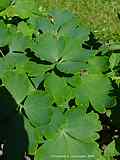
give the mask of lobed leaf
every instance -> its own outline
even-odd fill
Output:
[[[24,107],[26,113],[30,120],[32,124],[38,127],[41,125],[45,125],[45,124],[49,123],[52,111],[52,106],[48,96],[45,94],[41,92],[36,92],[28,96],[25,102]]]
[[[66,125],[59,131],[59,135],[53,139],[51,139],[46,142],[40,147],[36,153],[35,158],[35,160],[39,160],[46,159],[44,160],[52,159],[56,159],[60,158],[65,159],[73,159],[86,157],[84,158],[88,159],[90,158],[91,155],[93,160],[98,159],[96,158],[100,156],[100,151],[97,146],[97,145],[94,141],[94,140],[96,137],[97,136],[94,137],[95,132],[100,129],[100,125],[97,119],[97,117],[94,113],[90,113],[90,115],[82,115],[79,110],[75,110],[72,114],[72,112],[69,113],[67,118],[66,121]],[[83,125],[86,123],[87,125],[91,125],[89,127],[89,134],[86,133],[87,126]],[[84,136],[85,132],[87,135],[87,137]],[[87,123],[89,120],[89,124]],[[74,116],[71,115],[74,114]],[[92,137],[89,136],[91,135]],[[96,122],[95,120],[96,118]]]

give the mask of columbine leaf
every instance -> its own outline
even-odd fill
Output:
[[[39,132],[38,128],[34,128],[30,123],[28,120],[29,119],[24,118],[24,123],[25,129],[27,133],[28,137],[28,144],[29,142],[28,150],[29,154],[34,155],[36,150],[37,150],[38,143],[40,143],[44,140],[42,140],[42,136],[40,134],[40,130]]]
[[[85,69],[87,68],[87,64],[88,60],[92,55],[92,52],[88,50],[81,48],[80,43],[80,41],[75,39],[70,38],[72,39],[65,38],[65,44],[66,44],[61,54],[62,54],[62,58],[58,64],[57,63],[57,68],[61,71],[67,73],[75,73],[80,72],[80,69]]]
[[[35,76],[33,77],[40,76],[41,75],[42,77],[45,73],[46,72],[52,68],[52,65],[48,65],[38,64],[30,61],[24,65],[24,69],[28,74],[30,76]]]
[[[62,127],[63,127],[65,120],[64,114],[62,112],[59,108],[53,108],[52,111],[53,112],[50,122],[46,125],[40,127],[40,130],[43,135],[48,139],[52,139],[56,137],[58,134],[59,136],[59,132]]]
[[[26,49],[30,47],[31,43],[31,42],[28,38],[23,36],[21,33],[16,33],[18,34],[13,35],[11,39],[10,47],[10,51],[11,53],[14,52],[24,52],[25,50]]]
[[[31,25],[32,23],[32,27],[33,25],[35,29],[39,30],[44,33],[55,33],[55,29],[54,25],[50,22],[49,18],[37,16],[36,15],[32,15],[34,16],[30,17],[29,21],[28,21]]]
[[[101,129],[100,124],[100,122],[98,120],[98,116],[92,112],[87,114],[86,114],[78,109],[74,110],[71,112],[66,113],[68,114],[67,117],[68,115],[66,122],[67,120],[67,123],[65,127],[65,132],[72,136],[73,137],[80,140],[81,141],[83,141],[89,143],[89,141],[94,140],[92,139],[97,139],[99,137],[96,131],[99,131]]]
[[[75,61],[86,62],[88,59],[92,54],[93,53],[89,50],[83,49],[81,46],[81,42],[77,39],[67,38],[63,38],[65,42],[65,45],[64,49],[62,53],[62,60],[66,61],[68,60]]]
[[[76,159],[76,157],[80,159],[84,157],[87,160],[89,160],[91,156],[92,158],[92,160],[96,160],[97,157],[99,157],[99,150],[97,145],[94,141],[94,143],[89,143],[83,144],[78,141],[75,140],[71,138],[67,135],[63,133],[57,139],[48,141],[44,146],[37,151],[35,156],[35,160],[47,160],[52,159],[57,160],[58,158],[72,160]]]
[[[33,82],[35,86],[35,88],[38,88],[39,84],[44,80],[47,75],[46,72],[54,67],[52,66],[54,65],[49,65],[37,64],[33,62],[30,62],[29,60],[29,62],[25,64],[23,70],[24,68],[25,73],[26,72]]]
[[[108,95],[112,89],[112,87],[109,79],[101,74],[89,74],[81,77],[81,81],[77,84],[76,85],[75,94],[77,103],[84,105],[88,105],[89,103],[90,102],[95,109],[96,110],[100,112],[104,112],[105,111],[105,107],[110,107],[113,102],[113,99]]]
[[[80,24],[79,25],[79,20],[77,19],[72,19],[72,20],[67,23],[66,23],[60,28],[59,35],[62,36],[71,38],[75,38],[79,39],[80,42],[85,42],[83,41],[88,40],[89,35],[89,31],[90,32],[88,28]]]
[[[32,38],[32,35],[34,31],[33,27],[30,25],[28,25],[24,22],[20,22],[17,27],[17,31],[23,33],[24,36],[28,36],[28,37]]]
[[[49,95],[52,99],[52,101],[59,105],[61,105],[65,104],[65,102],[69,100],[71,96],[71,90],[69,86],[67,84],[64,78],[61,78],[55,75],[56,74],[52,74],[48,76],[45,81],[45,87]]]
[[[95,56],[91,58],[88,60],[88,71],[91,73],[98,73],[107,71],[109,66],[109,62],[108,57],[102,56]]]
[[[21,0],[23,1],[19,0],[16,0],[15,7],[16,12],[18,15],[19,16],[23,18],[25,18],[30,17],[35,10],[36,7],[35,2],[34,0]]]
[[[70,74],[79,73],[81,69],[86,69],[87,67],[88,66],[84,63],[71,61],[64,61],[57,64],[58,71],[59,69],[60,71],[68,74],[72,73]]]
[[[36,153],[35,158],[35,160],[39,160],[46,159],[44,160],[53,159],[57,160],[59,158],[66,159],[66,158],[70,160],[70,159],[83,158],[89,159],[90,157],[91,156],[93,160],[96,160],[98,156],[99,158],[100,152],[98,148],[97,149],[97,144],[95,143],[96,133],[100,128],[100,124],[98,121],[98,117],[93,113],[88,114],[88,115],[80,113],[80,111],[76,110],[72,113],[69,113],[68,117],[66,121],[66,126],[65,124],[64,128],[59,131],[59,135],[53,139],[48,140],[44,145],[40,147]],[[89,130],[89,134],[87,134],[87,131]],[[86,130],[88,126],[89,129],[87,130]],[[89,120],[89,124],[87,123]],[[74,116],[71,115],[74,114]],[[86,134],[86,138],[85,136]],[[91,134],[91,138],[90,136]]]
[[[7,28],[3,27],[5,28],[1,27],[0,28],[0,47],[2,47],[9,44],[10,34]]]
[[[55,31],[55,29],[51,28],[53,30],[51,31],[47,31],[50,30],[50,25],[48,30],[48,28],[46,28],[48,21],[49,23],[48,19],[47,22],[43,19],[43,21],[40,26],[41,26],[40,30],[44,32],[43,33],[34,43],[33,42],[32,49],[36,54],[38,56],[43,60],[45,60],[54,63],[59,61],[58,65],[57,63],[57,68],[61,71],[67,73],[75,73],[80,71],[78,70],[85,68],[88,59],[92,54],[92,52],[88,50],[82,48],[82,43],[85,39],[84,40],[84,36],[89,34],[88,33],[87,31],[83,31],[85,32],[85,35],[83,34],[84,35],[80,34],[84,32],[82,32],[82,28],[84,27],[78,26],[76,30],[76,26],[75,26],[77,23],[74,24],[71,29],[75,30],[71,37],[64,35],[63,31],[59,36],[54,34],[47,33],[47,32],[51,32],[51,33]],[[67,18],[65,24],[68,23]],[[55,18],[55,21],[57,21],[57,18]],[[51,24],[51,27],[55,25],[53,25]],[[53,15],[53,19],[54,21],[54,17]],[[79,32],[79,37],[78,35]],[[71,67],[71,72],[70,70]]]
[[[4,58],[4,60],[9,67],[10,69],[14,69],[17,68],[17,70],[21,70],[26,63],[27,63],[29,59],[23,54],[19,53],[8,53]]]
[[[74,16],[71,12],[63,10],[59,10],[55,9],[56,10],[53,10],[48,14],[53,17],[50,18],[53,18],[53,22],[56,28],[58,29],[59,27],[72,20]]]
[[[57,61],[58,61],[58,60],[60,57],[59,49],[59,45],[58,40],[54,37],[52,36],[54,35],[48,34],[44,34],[40,36],[38,42],[34,43],[32,47],[33,50],[36,54],[38,56],[43,60],[45,60],[53,63]]]
[[[25,102],[24,107],[26,113],[30,120],[33,124],[33,125],[37,126],[44,125],[48,123],[49,123],[51,115],[51,104],[49,99],[48,96],[41,92],[36,92],[32,94],[28,96],[28,97]]]
[[[20,104],[28,94],[29,92],[33,90],[33,88],[27,76],[23,73],[18,73],[15,71],[10,71],[6,73],[3,79],[3,83],[5,86],[9,91],[15,99],[18,104]]]
[[[6,61],[4,60],[6,59],[0,58],[0,78],[3,78],[5,73],[9,70],[9,67]]]
[[[18,53],[13,53],[15,54],[9,53],[5,56],[6,57],[0,58],[0,68],[1,72],[0,73],[0,77],[3,78],[5,74],[6,73],[13,70],[13,72],[16,68],[17,72],[24,72],[24,67],[25,63],[29,62],[28,61],[28,59],[25,55]]]

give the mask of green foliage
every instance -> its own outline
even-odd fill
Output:
[[[58,0],[41,0],[43,1],[36,0],[42,7],[46,8],[46,10],[53,8],[61,8],[69,9],[73,12],[79,16],[80,21],[90,27],[93,32],[94,30],[94,32],[98,38],[104,42],[113,41],[119,41],[120,39],[120,22],[118,15],[120,8],[120,0]]]
[[[107,158],[109,160],[117,154],[114,141],[110,144],[103,154],[96,140],[100,139],[98,132],[102,129],[102,125],[99,116],[100,115],[105,113],[116,105],[116,97],[110,94],[113,89],[110,73],[117,64],[118,67],[119,60],[115,57],[110,57],[107,55],[102,54],[98,56],[98,51],[87,46],[87,42],[89,39],[90,30],[81,24],[76,16],[65,10],[53,10],[44,16],[33,0],[17,0],[8,7],[0,12],[2,19],[0,22],[0,31],[1,35],[0,40],[0,75],[1,83],[0,90],[3,86],[9,93],[11,98],[14,99],[16,106],[13,110],[14,114],[12,115],[19,115],[23,121],[21,127],[19,124],[17,129],[17,121],[13,126],[14,130],[16,130],[17,135],[14,140],[13,145],[8,135],[6,148],[7,157],[6,160],[13,159],[18,160],[20,159],[19,144],[16,144],[16,140],[20,135],[19,130],[23,128],[24,134],[24,138],[27,133],[27,144],[21,152],[35,156],[35,160],[64,159],[87,159],[98,160]],[[6,105],[2,106],[0,104],[0,108],[6,107],[6,112],[10,112]],[[12,114],[11,113],[7,117],[7,122]],[[16,150],[15,158],[13,152],[15,148]],[[6,115],[3,119],[6,123]],[[10,10],[14,8],[12,13]]]
[[[10,0],[0,0],[0,10],[2,10],[8,7],[10,3]]]
[[[48,140],[43,146],[43,147],[38,150],[35,156],[35,160],[50,159],[64,158],[72,159],[70,158],[75,159],[75,157],[81,158],[83,156],[89,159],[88,155],[92,155],[93,157],[91,158],[95,159],[98,157],[99,157],[100,152],[98,148],[96,143],[94,142],[94,138],[95,140],[97,135],[95,132],[100,129],[100,125],[97,119],[97,117],[94,113],[90,113],[87,115],[86,115],[78,110],[76,110],[72,112],[68,112],[66,116],[67,116],[65,122],[64,126],[60,129],[58,134],[56,138]],[[56,147],[57,145],[57,149]],[[94,152],[94,156],[93,154]]]

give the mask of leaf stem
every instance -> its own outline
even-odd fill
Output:
[[[1,49],[0,48],[0,52],[3,57],[5,57]]]

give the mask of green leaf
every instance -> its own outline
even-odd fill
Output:
[[[15,7],[15,8],[17,15],[21,17],[22,18],[26,18],[30,17],[35,10],[36,9],[36,5],[34,0],[21,0],[23,1],[19,0],[16,0]]]
[[[57,69],[61,71],[62,72],[69,74],[79,73],[81,69],[86,69],[87,67],[88,66],[84,63],[71,61],[64,61],[57,64]]]
[[[48,76],[45,81],[45,87],[49,95],[52,99],[53,104],[54,102],[59,105],[62,105],[63,106],[67,100],[68,101],[71,97],[71,89],[67,84],[64,78],[61,78],[55,75],[56,74],[52,74]]]
[[[0,0],[0,10],[2,10],[8,7],[10,3],[10,0]]]
[[[40,36],[38,42],[34,43],[33,44],[32,49],[36,54],[38,56],[43,60],[49,61],[49,62],[53,63],[57,61],[58,61],[58,60],[60,57],[59,48],[59,44],[58,40],[54,37],[52,36],[54,35],[48,34],[44,34]]]
[[[26,49],[30,47],[31,46],[31,42],[28,38],[23,36],[21,33],[18,33],[16,34],[11,37],[10,50],[11,53],[16,51],[17,52],[24,52],[25,50]]]
[[[48,14],[53,17],[53,22],[55,26],[57,29],[61,26],[72,20],[74,16],[70,11],[62,10],[55,9],[53,10]]]
[[[85,114],[80,113],[80,111],[76,110],[72,113],[73,112],[69,112],[68,117],[66,121],[66,123],[63,128],[59,131],[59,135],[53,139],[51,139],[47,141],[40,147],[36,153],[35,158],[35,160],[40,160],[45,159],[43,160],[53,159],[57,160],[58,158],[65,159],[72,159],[80,158],[90,159],[91,156],[92,158],[92,160],[96,160],[99,156],[100,154],[100,150],[98,149],[98,145],[95,143],[96,133],[100,128],[100,123],[98,122],[98,118],[95,113]],[[90,134],[87,134],[87,130],[88,132]]]
[[[9,44],[10,34],[7,28],[0,27],[0,47],[2,47]]]
[[[15,99],[18,104],[20,104],[29,93],[29,92],[33,90],[33,88],[27,76],[28,75],[26,75],[23,73],[19,73],[15,71],[11,71],[7,72],[4,76],[3,81],[3,83],[5,86],[9,91]]]
[[[102,56],[95,56],[91,58],[88,60],[88,71],[91,73],[99,73],[107,71],[109,67],[109,61],[108,57]]]
[[[75,73],[80,72],[80,69],[85,69],[89,66],[87,66],[88,59],[92,56],[92,52],[88,50],[81,48],[80,43],[81,42],[77,39],[68,38],[66,39],[65,37],[65,46],[61,54],[62,54],[62,58],[58,64],[57,63],[57,68],[61,71],[67,73]]]
[[[0,18],[0,47],[1,51],[0,66],[0,78],[2,82],[0,89],[1,99],[0,111],[1,115],[0,120],[4,120],[7,125],[1,124],[2,128],[6,127],[5,131],[1,129],[0,140],[1,141],[1,135],[5,138],[6,142],[4,150],[7,152],[8,159],[17,160],[23,159],[24,153],[35,156],[35,160],[56,160],[60,159],[69,160],[81,159],[94,160],[111,160],[114,155],[118,155],[114,141],[105,148],[104,152],[100,151],[98,143],[95,141],[99,139],[98,132],[102,129],[98,114],[91,111],[87,108],[91,105],[97,112],[106,112],[110,119],[113,114],[107,113],[107,110],[115,106],[115,96],[110,93],[113,88],[110,80],[107,76],[119,83],[119,77],[117,77],[120,59],[120,55],[112,52],[111,55],[105,55],[107,50],[102,48],[98,53],[94,50],[90,49],[90,50],[84,48],[83,43],[88,40],[89,30],[84,26],[80,24],[79,19],[69,11],[55,9],[44,16],[41,10],[35,0],[4,0],[0,0]],[[111,69],[110,73],[107,72]]]
[[[28,36],[28,37],[32,38],[32,35],[34,31],[33,27],[30,25],[28,25],[24,22],[20,22],[17,27],[17,31],[22,33],[24,36]]]
[[[25,102],[24,107],[26,113],[30,120],[32,124],[38,127],[41,125],[45,125],[45,124],[49,123],[51,115],[51,103],[47,95],[41,92],[36,92],[32,94],[28,96],[28,97]]]
[[[99,157],[99,149],[97,147],[96,143],[89,143],[83,144],[78,141],[75,140],[71,138],[67,135],[63,133],[55,140],[48,141],[44,146],[37,151],[35,156],[35,160],[47,160],[52,159],[57,160],[58,158],[72,160],[70,159],[75,160],[76,158],[76,157],[80,159],[83,158],[87,160],[89,160],[91,156],[92,158],[92,160],[96,160],[97,157]]]
[[[62,54],[62,60],[66,61],[68,60],[75,61],[86,62],[90,56],[91,56],[93,51],[87,50],[88,49],[83,49],[81,45],[82,45],[82,44],[79,39],[67,38],[63,38],[65,42],[65,46],[63,51]]]
[[[109,144],[108,145],[105,150],[104,153],[105,160],[113,160],[113,156],[115,156],[120,155],[116,148],[116,145],[114,140]]]
[[[1,58],[0,59],[0,68],[1,72],[0,73],[0,77],[3,78],[6,72],[12,71],[12,70],[14,71],[16,67],[17,72],[24,72],[24,66],[26,62],[27,64],[28,59],[25,55],[18,53],[13,53],[15,54],[11,53],[8,53],[5,57]]]
[[[52,65],[48,65],[38,64],[30,61],[24,65],[24,69],[28,74],[30,76],[35,76],[33,77],[40,76],[41,75],[42,77],[45,73],[46,72],[52,68]]]
[[[47,75],[46,72],[54,67],[52,66],[54,65],[48,65],[38,64],[30,61],[25,64],[23,69],[28,75],[31,79],[35,86],[35,88],[38,88],[39,84],[45,79]]]
[[[46,125],[40,127],[40,130],[43,135],[48,139],[52,139],[56,137],[58,134],[59,136],[59,132],[62,127],[63,127],[65,119],[64,115],[59,108],[53,108],[52,112],[53,110],[53,112],[50,122]]]
[[[100,112],[104,112],[105,111],[105,107],[110,107],[114,103],[113,98],[108,95],[112,89],[112,87],[109,79],[103,75],[101,74],[89,74],[81,77],[81,81],[77,84],[75,86],[75,92],[76,100],[78,104],[87,105],[88,105],[90,101],[91,104],[95,109],[96,110]]]
[[[38,144],[42,142],[43,140],[42,139],[42,135],[41,137],[40,132],[38,128],[34,128],[29,122],[28,119],[24,118],[24,122],[26,133],[27,131],[28,141],[29,145],[28,146],[28,153],[32,155],[34,155],[36,150],[37,150],[37,148]]]
[[[54,25],[50,22],[49,18],[37,16],[38,15],[34,15],[31,17],[30,18],[28,22],[33,26],[34,26],[35,29],[39,30],[39,29],[44,33],[55,33],[55,29]]]
[[[6,62],[3,58],[0,58],[0,78],[3,78],[5,73],[9,70],[9,67]]]
[[[99,137],[97,133],[101,128],[100,122],[98,120],[99,116],[98,118],[97,114],[93,113],[93,112],[86,114],[83,112],[82,112],[78,109],[74,110],[72,112],[68,112],[66,123],[67,123],[65,127],[65,132],[72,136],[73,137],[81,141],[83,141],[87,143],[88,143],[94,139],[100,138]]]
[[[65,37],[62,35],[63,37],[59,37],[59,38],[55,35],[45,33],[45,34],[40,35],[38,39],[33,44],[32,49],[36,54],[38,56],[43,60],[45,60],[54,63],[59,61],[59,64],[58,62],[57,67],[60,71],[68,73],[74,73],[78,72],[81,68],[85,68],[88,59],[91,55],[91,51],[87,50],[82,48],[82,42],[81,44],[82,37],[83,35],[81,34],[82,30],[82,26],[80,29],[80,35],[79,37],[77,32],[73,37]],[[48,29],[45,29],[46,25],[48,28],[47,24],[45,24],[41,22],[41,25],[43,25],[43,30],[42,27],[40,28],[43,32],[47,32]],[[71,72],[70,69],[70,68],[72,68]],[[81,39],[79,38],[81,35]],[[48,19],[47,21],[49,22]],[[50,25],[49,28],[50,30]],[[46,21],[45,23],[47,23]],[[53,28],[52,30],[54,30]],[[52,34],[52,31],[51,32]]]
[[[112,53],[112,55],[111,55],[109,60],[110,64],[110,67],[112,70],[120,64],[120,53]]]
[[[17,70],[22,70],[22,69],[26,63],[27,63],[29,59],[23,54],[19,53],[8,53],[4,58],[4,60],[9,67],[10,69],[14,70],[15,67]]]
[[[79,41],[83,43],[85,40],[88,40],[90,30],[85,26],[80,24],[79,23],[79,19],[74,19],[70,20],[67,24],[66,22],[60,29],[59,34],[61,36],[72,38],[76,38],[80,40]]]
[[[0,16],[4,16],[11,17],[18,16],[16,15],[15,6],[14,5],[10,5],[10,6],[1,12],[0,11]]]

